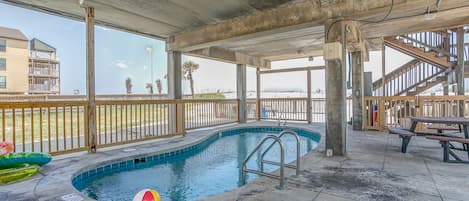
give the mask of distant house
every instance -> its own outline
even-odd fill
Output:
[[[60,62],[57,57],[55,48],[38,39],[34,38],[30,41],[29,69],[29,94],[60,94]]]
[[[0,27],[0,94],[60,94],[60,62],[57,57],[55,48],[40,40],[35,38],[29,42],[30,47],[28,52],[28,40],[24,34],[19,30],[5,27]]]

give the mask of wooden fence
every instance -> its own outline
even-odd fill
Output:
[[[212,100],[204,99],[161,100],[141,99],[127,100],[111,100],[101,99],[96,101],[97,148],[145,140],[181,135],[176,124],[183,130],[207,127],[239,121],[239,100],[235,99]],[[0,140],[14,143],[16,151],[38,151],[58,154],[84,150],[88,150],[89,146],[88,136],[87,102],[83,100],[56,100],[38,101],[0,101]],[[391,127],[407,127],[409,123],[408,117],[415,116],[468,116],[469,96],[397,96],[393,97],[365,97],[365,106],[363,111],[364,125],[365,129],[381,130]],[[326,122],[326,103],[324,99],[290,98],[264,98],[259,100],[260,106],[257,99],[247,99],[247,119],[284,120],[308,121],[308,114],[310,122],[321,123]],[[347,116],[350,121],[352,115],[352,100],[347,99]]]
[[[261,98],[260,101],[260,107],[261,111],[257,113],[257,99],[247,99],[247,111],[248,119],[257,119],[259,114],[259,119],[272,120],[279,120],[277,119],[285,120],[304,121],[308,121],[308,115],[310,116],[310,121],[313,123],[325,123],[326,119],[326,103],[324,98],[312,98],[310,101],[310,106],[309,114],[308,113],[308,98]],[[352,99],[348,97],[346,102],[347,106],[347,120],[350,120],[352,116]]]
[[[393,96],[385,97],[372,96],[364,98],[364,108],[363,112],[364,124],[365,129],[378,130],[383,130],[389,127],[410,127],[410,122],[409,117],[419,117],[423,116],[430,117],[463,116],[467,117],[468,116],[467,112],[469,107],[469,96]]]
[[[170,119],[171,112],[178,116],[177,110],[182,108],[183,120],[183,129],[191,129],[212,126],[239,121],[238,116],[238,99],[228,100],[98,100],[96,104],[97,142],[98,148],[103,147],[139,141],[172,136],[182,134],[175,131],[174,126],[178,120]],[[87,102],[82,100],[72,101],[74,100],[56,101],[0,101],[0,140],[12,142],[16,151],[37,151],[58,154],[79,151],[88,150],[89,146],[87,127],[88,123],[87,114]]]

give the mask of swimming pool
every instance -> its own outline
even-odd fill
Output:
[[[132,200],[133,196],[141,189],[149,188],[157,190],[164,201],[173,200],[196,200],[237,188],[242,185],[241,176],[241,170],[242,162],[259,141],[267,134],[279,134],[284,129],[272,127],[257,127],[255,128],[241,128],[217,132],[199,144],[187,146],[175,151],[168,152],[152,156],[147,156],[124,161],[118,161],[83,172],[74,177],[72,181],[75,188],[91,198],[99,200]],[[300,135],[301,143],[301,154],[303,155],[316,147],[320,139],[320,135],[310,131],[295,128],[294,130]],[[285,162],[295,161],[296,153],[296,140],[291,136],[287,135],[282,138],[285,146]],[[266,159],[278,161],[279,147],[275,146],[266,156]],[[258,169],[257,158],[262,153],[258,153],[250,161],[247,167]],[[279,168],[276,166],[265,165],[265,171],[272,171]],[[252,181],[258,175],[248,174],[247,181]]]

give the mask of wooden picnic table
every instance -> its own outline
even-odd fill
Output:
[[[468,131],[469,124],[469,118],[459,117],[411,117],[412,124],[410,130],[412,132],[418,135],[428,135],[427,139],[438,140],[443,145],[444,151],[444,162],[463,162],[468,163],[468,161],[463,161],[455,154],[449,149],[455,149],[465,151],[467,151],[469,160],[469,144],[467,143],[469,138],[469,129]],[[442,137],[440,132],[440,136],[437,136],[433,133],[428,133],[416,132],[417,124],[419,123],[429,123],[451,125],[458,125],[462,130],[464,134],[465,140],[459,140],[456,138],[446,137]],[[463,148],[459,149],[453,146],[450,142],[459,142],[463,144]],[[449,161],[449,155],[452,155],[457,161]],[[463,137],[458,139],[464,139]]]
[[[459,117],[410,117],[412,124],[410,130],[410,131],[415,133],[419,135],[424,135],[427,133],[418,133],[416,132],[417,124],[420,123],[434,123],[438,124],[455,125],[462,126],[462,128],[465,138],[469,139],[469,133],[468,129],[469,123],[469,118]],[[433,134],[429,133],[427,134],[431,135]]]

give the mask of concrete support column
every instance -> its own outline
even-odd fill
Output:
[[[353,120],[352,124],[353,126],[353,130],[363,130],[363,109],[364,101],[363,97],[364,87],[364,66],[362,60],[362,51],[351,52],[352,59],[351,63],[352,71],[352,91],[353,113]]]
[[[457,63],[456,73],[457,81],[457,95],[465,95],[464,76],[465,69],[464,62],[465,64],[464,57],[464,41],[465,43],[464,37],[465,31],[463,27],[459,27],[457,30],[457,56],[458,54]],[[464,117],[464,101],[459,101],[459,115],[460,117]]]
[[[346,107],[346,79],[345,52],[343,47],[342,50],[338,49],[335,50],[335,54],[339,54],[341,58],[339,59],[329,59],[325,61],[326,67],[326,140],[326,155],[333,155],[342,156],[346,154],[346,116],[347,112]],[[326,24],[325,28],[326,32],[325,35],[326,39],[326,43],[339,42],[344,46],[344,23],[330,20]]]
[[[239,100],[238,111],[238,118],[240,123],[246,123],[247,117],[247,96],[246,98],[247,84],[246,65],[244,64],[237,64],[237,99]]]
[[[167,62],[167,71],[168,91],[168,95],[170,99],[178,100],[182,100],[182,74],[181,57],[182,55],[180,51],[168,51],[167,53],[168,57]],[[185,134],[184,109],[184,103],[179,103],[169,106],[169,129],[170,133],[181,134]]]
[[[181,57],[182,55],[180,51],[168,51],[167,53],[168,57],[167,62],[167,72],[168,90],[168,94],[170,99],[182,99],[182,72]]]
[[[443,84],[443,95],[447,96],[448,94],[449,96],[449,85],[448,81],[447,81],[446,80]],[[448,75],[447,77],[446,75],[447,79],[448,80]]]
[[[88,135],[88,140],[89,152],[96,153],[97,141],[96,116],[95,86],[95,42],[94,38],[95,34],[94,27],[94,8],[90,7],[85,8],[86,16],[85,14],[86,32],[86,85],[87,89],[86,93],[87,103],[87,107],[86,109],[87,115],[85,119],[86,130]]]

